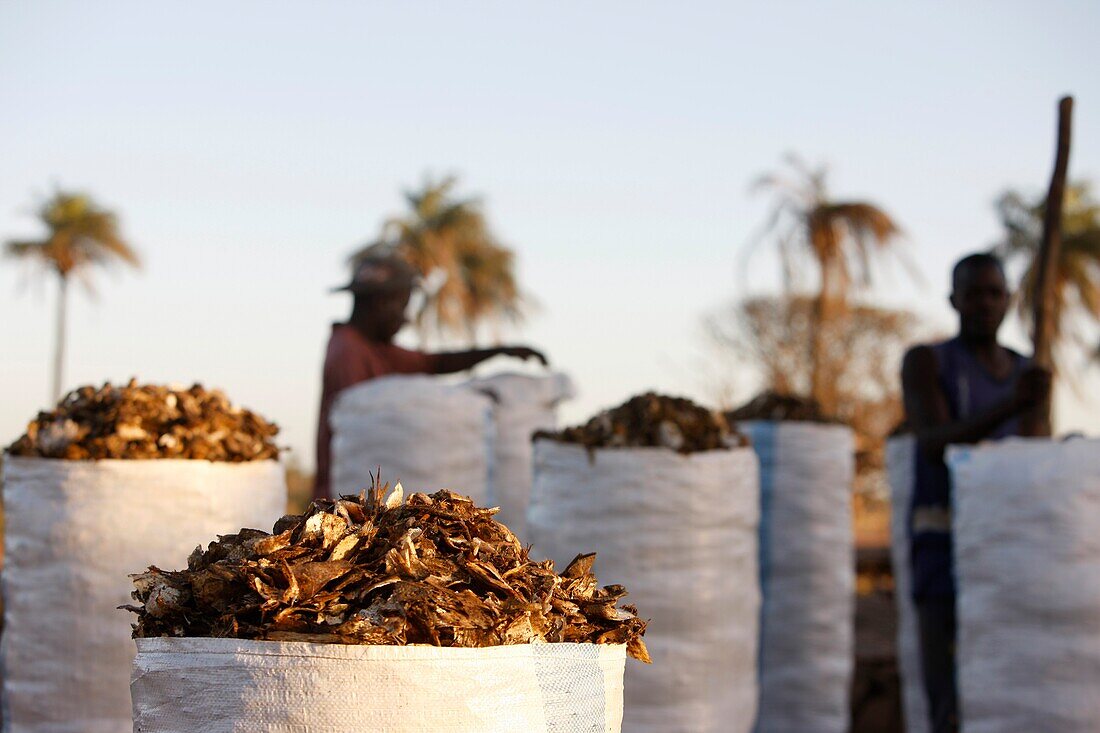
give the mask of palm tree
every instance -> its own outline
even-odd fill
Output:
[[[452,193],[458,181],[451,176],[436,182],[429,180],[417,191],[405,192],[409,212],[386,221],[377,240],[352,254],[350,261],[354,265],[364,256],[381,248],[389,249],[406,258],[426,279],[425,298],[415,321],[423,337],[430,331],[461,333],[473,343],[479,325],[486,322],[498,323],[502,320],[519,321],[522,317],[525,299],[518,287],[514,272],[514,252],[498,242],[489,227],[478,200],[456,198]]]
[[[1089,183],[1079,182],[1066,187],[1062,213],[1062,244],[1059,261],[1055,270],[1057,274],[1052,312],[1052,342],[1055,346],[1056,362],[1065,367],[1067,345],[1095,349],[1095,344],[1088,343],[1082,329],[1076,327],[1084,317],[1100,324],[1100,202],[1093,198]],[[1037,288],[1037,259],[1046,204],[1045,197],[1031,202],[1017,191],[1007,191],[996,203],[1006,236],[994,249],[1008,259],[1022,259],[1027,262],[1018,293],[1018,313],[1025,324],[1031,329]]]
[[[98,206],[87,194],[58,191],[52,197],[41,204],[37,213],[38,217],[47,229],[47,234],[43,239],[7,241],[5,251],[7,256],[35,262],[57,275],[59,288],[56,322],[52,391],[54,401],[61,397],[69,278],[78,275],[90,288],[89,269],[95,265],[109,265],[116,261],[122,261],[135,267],[139,266],[139,257],[120,234],[115,214]]]
[[[777,233],[785,287],[791,291],[799,278],[808,254],[816,269],[819,280],[819,288],[814,301],[811,395],[827,413],[837,410],[836,379],[837,365],[845,357],[834,348],[841,341],[832,337],[847,316],[852,287],[870,284],[873,258],[877,251],[888,249],[901,232],[891,217],[876,205],[863,201],[836,201],[830,198],[826,185],[826,168],[811,170],[795,156],[787,156],[788,172],[763,176],[755,186],[773,191],[776,198],[763,232]]]
[[[519,291],[514,272],[514,253],[509,249],[481,239],[460,241],[457,253],[458,269],[463,282],[462,311],[467,330],[467,335],[472,344],[475,339],[477,324],[484,321],[498,323],[502,320],[517,322],[522,319],[523,313],[524,296]]]

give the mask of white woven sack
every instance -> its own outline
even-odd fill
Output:
[[[760,461],[761,512],[760,525],[760,579],[762,595],[760,638],[760,704],[755,730],[759,733],[846,733],[849,725],[850,691],[854,654],[854,548],[851,499],[854,470],[853,435],[848,427],[804,422],[749,421],[738,425],[751,439]]]
[[[539,439],[535,444],[535,476],[528,522],[534,557],[550,557],[561,568],[579,552],[597,552],[595,571],[603,584],[625,584],[642,617],[651,619],[646,638],[653,665],[632,664],[626,671],[624,732],[630,733],[744,733],[751,729],[757,705],[756,658],[760,598],[757,572],[758,466],[755,454],[748,448],[702,452],[684,456],[663,448],[598,449],[589,454],[583,447]]]
[[[533,471],[533,449],[532,434],[540,430],[554,430],[557,426],[557,405],[574,395],[573,385],[566,375],[559,373],[537,376],[514,373],[502,373],[470,381],[471,388],[493,394],[493,412],[495,431],[492,460],[489,475],[490,492],[489,505],[501,507],[497,520],[509,527],[520,539],[526,541],[526,515],[530,496]]]
[[[906,733],[928,733],[930,724],[928,706],[922,675],[918,619],[912,596],[909,528],[910,505],[914,483],[916,441],[912,435],[904,435],[887,440],[886,460],[891,502],[891,552],[898,623],[897,634],[897,655]]]
[[[400,481],[408,490],[429,493],[445,488],[470,497],[480,506],[489,505],[488,478],[493,429],[490,398],[466,387],[450,384],[436,377],[418,375],[414,376],[389,376],[368,381],[339,392],[329,420],[333,432],[330,495],[357,494],[370,483],[369,474],[381,470],[383,480],[393,484]]]
[[[179,568],[196,546],[245,527],[268,529],[286,511],[285,473],[278,462],[218,463],[196,460],[128,460],[72,461],[7,456],[4,461],[5,559],[3,582],[5,626],[2,642],[5,731],[24,733],[129,733],[132,729],[128,682],[134,646],[130,638],[132,615],[116,608],[131,601],[132,584],[128,576],[152,566]]]
[[[951,447],[947,454],[953,482],[953,524],[958,610],[958,672],[962,726],[966,733],[1016,733],[1022,731],[1094,732],[1100,724],[1100,492],[1100,441],[1084,439],[1058,443],[1045,439],[1012,439],[972,448]]]
[[[625,645],[537,644],[476,648],[361,646],[196,638],[138,639],[132,686],[134,731],[145,733],[440,733],[614,733],[620,732]]]

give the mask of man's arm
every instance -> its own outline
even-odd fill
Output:
[[[494,356],[503,355],[524,359],[534,358],[539,360],[543,365],[547,365],[548,361],[544,355],[538,351],[524,346],[514,346],[456,352],[446,352],[434,354],[433,374],[447,374],[467,370]]]
[[[1021,412],[1026,406],[1023,402],[1021,390],[1009,398],[963,420],[951,421],[947,400],[937,378],[938,370],[935,355],[930,347],[919,346],[909,350],[904,359],[902,369],[903,396],[906,415],[921,448],[929,458],[941,458],[947,445],[976,443],[989,435],[1003,422]]]

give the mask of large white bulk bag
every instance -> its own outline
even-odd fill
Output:
[[[760,598],[757,572],[758,466],[755,454],[747,448],[682,455],[663,448],[594,449],[540,439],[535,444],[535,473],[528,523],[533,557],[550,557],[561,568],[579,551],[597,552],[595,571],[604,583],[624,584],[630,592],[626,602],[636,604],[642,617],[650,619],[646,640],[653,665],[630,665],[626,672],[624,732],[631,733],[744,733],[751,729],[757,706],[756,659]]]
[[[344,494],[357,494],[369,484],[369,475],[381,470],[382,480],[393,484],[399,482],[413,490],[428,493],[445,488],[470,497],[479,506],[489,506],[488,480],[493,428],[490,398],[467,387],[452,384],[431,375],[381,377],[343,390],[335,399],[330,417],[332,432],[330,493],[334,497]]]
[[[852,431],[845,426],[802,422],[750,421],[737,426],[750,437],[760,461],[761,516],[759,557],[762,604],[760,635],[760,701],[756,731],[760,733],[846,733],[849,726],[851,680],[854,662],[854,548],[851,498],[854,473],[854,447]]]
[[[134,731],[145,733],[254,733],[263,731],[331,733],[619,733],[621,721],[625,645],[536,644],[475,648],[443,648],[428,646],[370,646],[198,638],[138,638],[132,685]]]
[[[154,565],[173,569],[197,547],[215,536],[249,528],[269,528],[286,511],[285,473],[278,462],[218,463],[196,460],[122,460],[76,461],[6,456],[4,461],[5,559],[3,582],[5,627],[2,642],[5,730],[21,733],[127,733],[132,730],[129,679],[134,646],[130,638],[132,615],[116,608],[131,601],[132,584],[128,576]]]
[[[898,624],[897,629],[897,655],[906,733],[928,733],[930,724],[927,698],[923,682],[918,619],[912,597],[909,524],[910,506],[914,483],[916,440],[911,434],[889,439],[886,446],[886,460],[891,502],[891,550]]]
[[[957,661],[962,728],[967,733],[1015,733],[1021,731],[1093,732],[1100,724],[1100,490],[1100,441],[1083,439],[1060,443],[1046,439],[1012,439],[977,447],[951,447],[947,454],[952,476],[954,550],[957,585],[958,650]]]
[[[515,373],[502,373],[470,381],[469,386],[492,395],[495,432],[489,478],[490,489],[488,505],[501,507],[497,519],[511,529],[521,540],[526,541],[526,516],[530,495],[533,471],[533,432],[557,429],[557,405],[575,393],[567,375],[557,373],[540,376]]]

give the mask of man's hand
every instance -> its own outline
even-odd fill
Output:
[[[1052,374],[1050,370],[1037,366],[1030,366],[1022,373],[1017,383],[1014,399],[1019,410],[1026,411],[1036,407],[1044,403],[1050,398],[1052,386]]]
[[[544,354],[532,348],[524,346],[515,346],[511,347],[502,347],[498,349],[498,353],[508,356],[525,360],[534,358],[541,362],[544,366],[548,365],[548,360]]]

